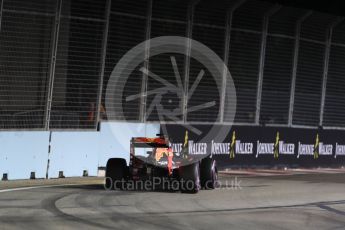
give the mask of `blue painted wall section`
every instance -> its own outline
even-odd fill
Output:
[[[96,176],[98,167],[106,165],[106,161],[112,157],[120,157],[125,158],[128,163],[129,155],[129,142],[131,137],[136,136],[150,136],[154,137],[159,131],[159,124],[120,123],[112,122],[101,123],[101,132],[53,132],[52,137],[49,174],[50,178],[58,177],[58,171],[64,171],[65,176],[81,176],[84,169],[88,171],[90,176]],[[36,132],[22,131],[20,132],[0,132],[0,176],[4,173],[8,173],[10,179],[28,179],[31,172],[35,172],[37,178],[44,178],[46,171],[48,155],[49,132]]]

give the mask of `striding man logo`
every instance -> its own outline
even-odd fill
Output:
[[[277,159],[279,158],[279,144],[280,136],[278,131],[276,134],[276,138],[274,146],[274,158]]]
[[[185,134],[183,147],[182,152],[182,158],[186,159],[188,158],[188,154],[189,150],[188,143],[189,138],[188,137],[188,131],[186,130]]]
[[[314,147],[314,151],[313,156],[314,154],[314,159],[318,159],[319,155],[319,134],[317,134],[316,137]]]
[[[235,131],[233,131],[232,136],[232,138],[230,146],[230,159],[236,158],[235,157],[235,147],[236,139],[236,135]]]

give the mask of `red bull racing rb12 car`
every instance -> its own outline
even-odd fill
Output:
[[[140,137],[133,137],[130,142],[130,158],[128,166],[125,159],[121,158],[112,158],[108,160],[106,167],[106,176],[105,185],[107,189],[159,189],[180,190],[181,192],[196,193],[201,189],[213,189],[217,187],[218,174],[216,161],[209,156],[200,156],[188,154],[188,145],[186,141],[180,153],[173,152],[168,138],[158,135],[154,138]],[[132,185],[141,185],[140,188]]]

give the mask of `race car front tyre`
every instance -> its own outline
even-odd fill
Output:
[[[216,162],[214,159],[210,158],[205,158],[201,161],[200,170],[200,174],[201,186],[206,189],[214,189],[217,187],[218,179],[218,173],[217,169]]]
[[[106,167],[106,171],[105,188],[109,190],[116,189],[124,189],[126,176],[127,176],[127,164],[125,159],[119,158],[112,158],[108,160]]]
[[[181,192],[188,193],[196,193],[201,189],[200,180],[200,171],[199,164],[198,162],[190,165],[180,167],[179,170],[181,186]]]

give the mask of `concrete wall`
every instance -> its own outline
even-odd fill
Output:
[[[124,157],[128,163],[129,155],[129,141],[132,136],[155,136],[159,131],[159,125],[146,125],[135,123],[124,123],[109,122],[101,124],[101,132],[53,132],[52,139],[50,160],[49,177],[57,177],[59,171],[64,171],[65,176],[81,176],[84,169],[88,171],[90,176],[96,176],[98,166],[105,166],[108,159],[112,157]],[[36,177],[41,178],[45,177],[48,155],[49,132],[0,132],[0,176],[4,173],[8,173],[10,179],[27,179],[32,171],[36,172]]]

